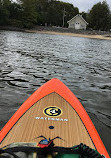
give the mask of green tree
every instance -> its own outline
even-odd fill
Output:
[[[62,14],[63,8],[61,4],[61,2],[57,1],[58,2],[54,1],[52,1],[48,4],[47,15],[47,20],[48,24],[59,26],[63,25],[62,24],[62,18],[63,12]]]
[[[79,9],[78,8],[73,6],[72,4],[68,3],[64,3],[65,11],[65,26],[69,25],[67,24],[67,20],[68,21],[78,14],[79,14]]]
[[[108,4],[107,5],[106,1],[101,2],[103,3],[100,2],[94,5],[90,11],[88,17],[89,27],[90,27],[97,30],[108,30],[110,27],[110,10]]]
[[[0,0],[0,25],[4,25],[8,24],[9,17],[10,13],[9,10],[8,10],[11,3],[11,1],[9,0]]]
[[[81,14],[83,18],[87,21],[88,17],[88,13],[84,12],[79,13]]]
[[[22,16],[21,19],[23,26],[23,27],[30,28],[34,25],[32,24],[36,24],[37,22],[37,14],[35,4],[35,0],[20,0],[19,3],[21,3],[22,11],[21,10],[22,14],[21,12]]]
[[[49,3],[48,0],[36,0],[35,4],[37,15],[37,24],[42,25],[40,24],[44,25],[47,21],[47,10],[49,6],[48,7]]]
[[[46,23],[49,25],[62,26],[63,24],[63,18],[64,20],[64,26],[67,26],[67,21],[71,19],[74,16],[79,13],[79,9],[73,6],[72,4],[54,0],[17,0],[17,2],[14,2],[10,0],[0,0],[0,24],[7,25],[17,26],[20,27],[21,25],[26,28],[31,28],[34,24],[43,25]]]
[[[64,17],[64,25],[67,26],[67,21],[69,20],[77,14],[79,13],[79,9],[73,6],[72,4],[58,1],[52,1],[48,3],[47,16],[47,20],[48,24],[50,24],[58,26],[63,26],[63,15]]]
[[[8,9],[10,13],[9,19],[10,18],[11,19],[15,19],[20,20],[21,18],[22,9],[21,5],[14,2],[15,3],[11,3],[9,6],[9,9]]]
[[[36,0],[36,5],[35,3],[36,8],[37,16],[38,14],[37,18],[38,22],[36,23],[40,24],[45,25],[46,22],[48,25],[52,25],[61,26],[63,25],[63,13],[65,9],[65,26],[67,26],[67,21],[71,19],[74,16],[79,13],[79,9],[74,7],[72,4],[59,1],[53,0]]]
[[[21,23],[22,16],[22,12],[23,10],[21,5],[14,2],[10,4],[8,8],[9,14],[10,12],[9,19],[9,25],[15,26],[18,27],[22,27],[22,21]]]

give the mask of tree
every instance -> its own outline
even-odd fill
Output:
[[[67,26],[67,21],[71,19],[74,16],[79,13],[79,12],[78,8],[75,8],[72,4],[59,1],[53,0],[36,0],[36,10],[38,15],[37,19],[38,17],[38,24],[46,25],[44,24],[47,23],[49,25],[62,26],[63,24],[63,15],[65,9],[65,26]]]
[[[34,24],[41,25],[45,25],[46,22],[48,25],[63,26],[63,20],[64,22],[64,26],[67,26],[67,21],[69,20],[77,14],[79,13],[79,9],[78,8],[73,6],[72,4],[59,1],[55,0],[15,0],[18,2],[14,2],[11,0],[0,0],[0,25],[10,25],[14,26],[21,27],[21,26],[27,28],[31,28]]]
[[[3,25],[8,24],[9,17],[10,13],[8,9],[10,4],[11,4],[11,1],[9,0],[0,0],[0,24]]]
[[[58,26],[62,26],[62,22],[63,12],[62,13],[63,9],[63,6],[62,8],[61,2],[57,1],[51,1],[48,6],[47,13],[47,20],[48,24]]]
[[[35,4],[37,15],[37,24],[42,25],[40,24],[44,25],[45,25],[45,24],[47,21],[47,11],[49,7],[49,1],[47,0],[36,0]]]
[[[64,3],[65,9],[65,16],[66,14],[65,19],[65,26],[69,25],[67,24],[67,20],[68,21],[78,14],[79,14],[79,9],[78,8],[73,6],[72,4],[68,3]]]
[[[21,19],[21,15],[22,9],[21,5],[14,2],[15,3],[11,3],[9,6],[9,9],[8,9],[10,13],[9,19],[10,18],[11,19],[15,19],[20,20]]]
[[[79,13],[81,14],[83,18],[87,21],[87,19],[88,13],[84,12]]]
[[[103,3],[100,2],[94,5],[90,11],[88,17],[89,27],[90,27],[96,30],[109,30],[110,26],[110,10],[108,4],[107,5],[106,1],[101,2]]]
[[[72,4],[58,1],[51,1],[49,4],[47,12],[47,19],[48,23],[58,26],[63,26],[63,15],[64,17],[64,25],[67,26],[67,21],[69,20],[77,14],[79,13],[79,9],[73,6]]]
[[[14,2],[13,2],[9,5],[8,10],[10,14],[9,17],[9,25],[11,25],[17,27],[22,27],[22,22],[21,21],[22,17],[22,13],[23,9],[22,9],[21,5]]]
[[[23,27],[30,28],[34,25],[32,24],[35,24],[37,21],[37,14],[35,6],[35,0],[20,0],[19,3],[21,3],[22,11],[21,10],[22,14],[21,21],[22,21]]]

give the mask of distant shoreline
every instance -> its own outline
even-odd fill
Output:
[[[107,40],[111,40],[111,32],[101,31],[94,30],[90,31],[91,30],[76,30],[67,28],[57,27],[50,27],[36,26],[35,28],[31,29],[27,29],[24,31],[31,33],[39,33],[46,34],[61,35],[67,36],[78,37],[87,38],[98,39]]]
[[[40,33],[45,34],[60,35],[68,36],[77,37],[87,38],[96,39],[107,40],[111,40],[111,32],[102,31],[92,30],[93,31],[87,30],[76,30],[67,28],[57,27],[52,26],[54,27],[35,26],[34,28],[30,29],[26,29],[18,28],[10,26],[0,26],[0,30],[15,31],[25,32],[30,33]]]
[[[26,32],[31,33],[39,33],[46,34],[59,35],[69,36],[76,37],[88,38],[95,39],[107,40],[111,40],[111,36],[107,35],[94,35],[82,34],[74,33],[66,32],[62,32],[48,31],[41,31],[35,30],[31,29],[33,30],[26,30]]]

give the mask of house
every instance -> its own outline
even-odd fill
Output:
[[[68,23],[69,24],[68,28],[72,28],[77,30],[81,29],[86,30],[86,28],[88,24],[84,19],[82,16],[83,15],[78,14],[66,23]]]

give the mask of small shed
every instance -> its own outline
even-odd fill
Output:
[[[76,30],[83,29],[81,30],[86,30],[86,28],[88,24],[82,16],[83,15],[78,14],[66,23],[70,24],[69,25],[68,28],[72,28]]]

